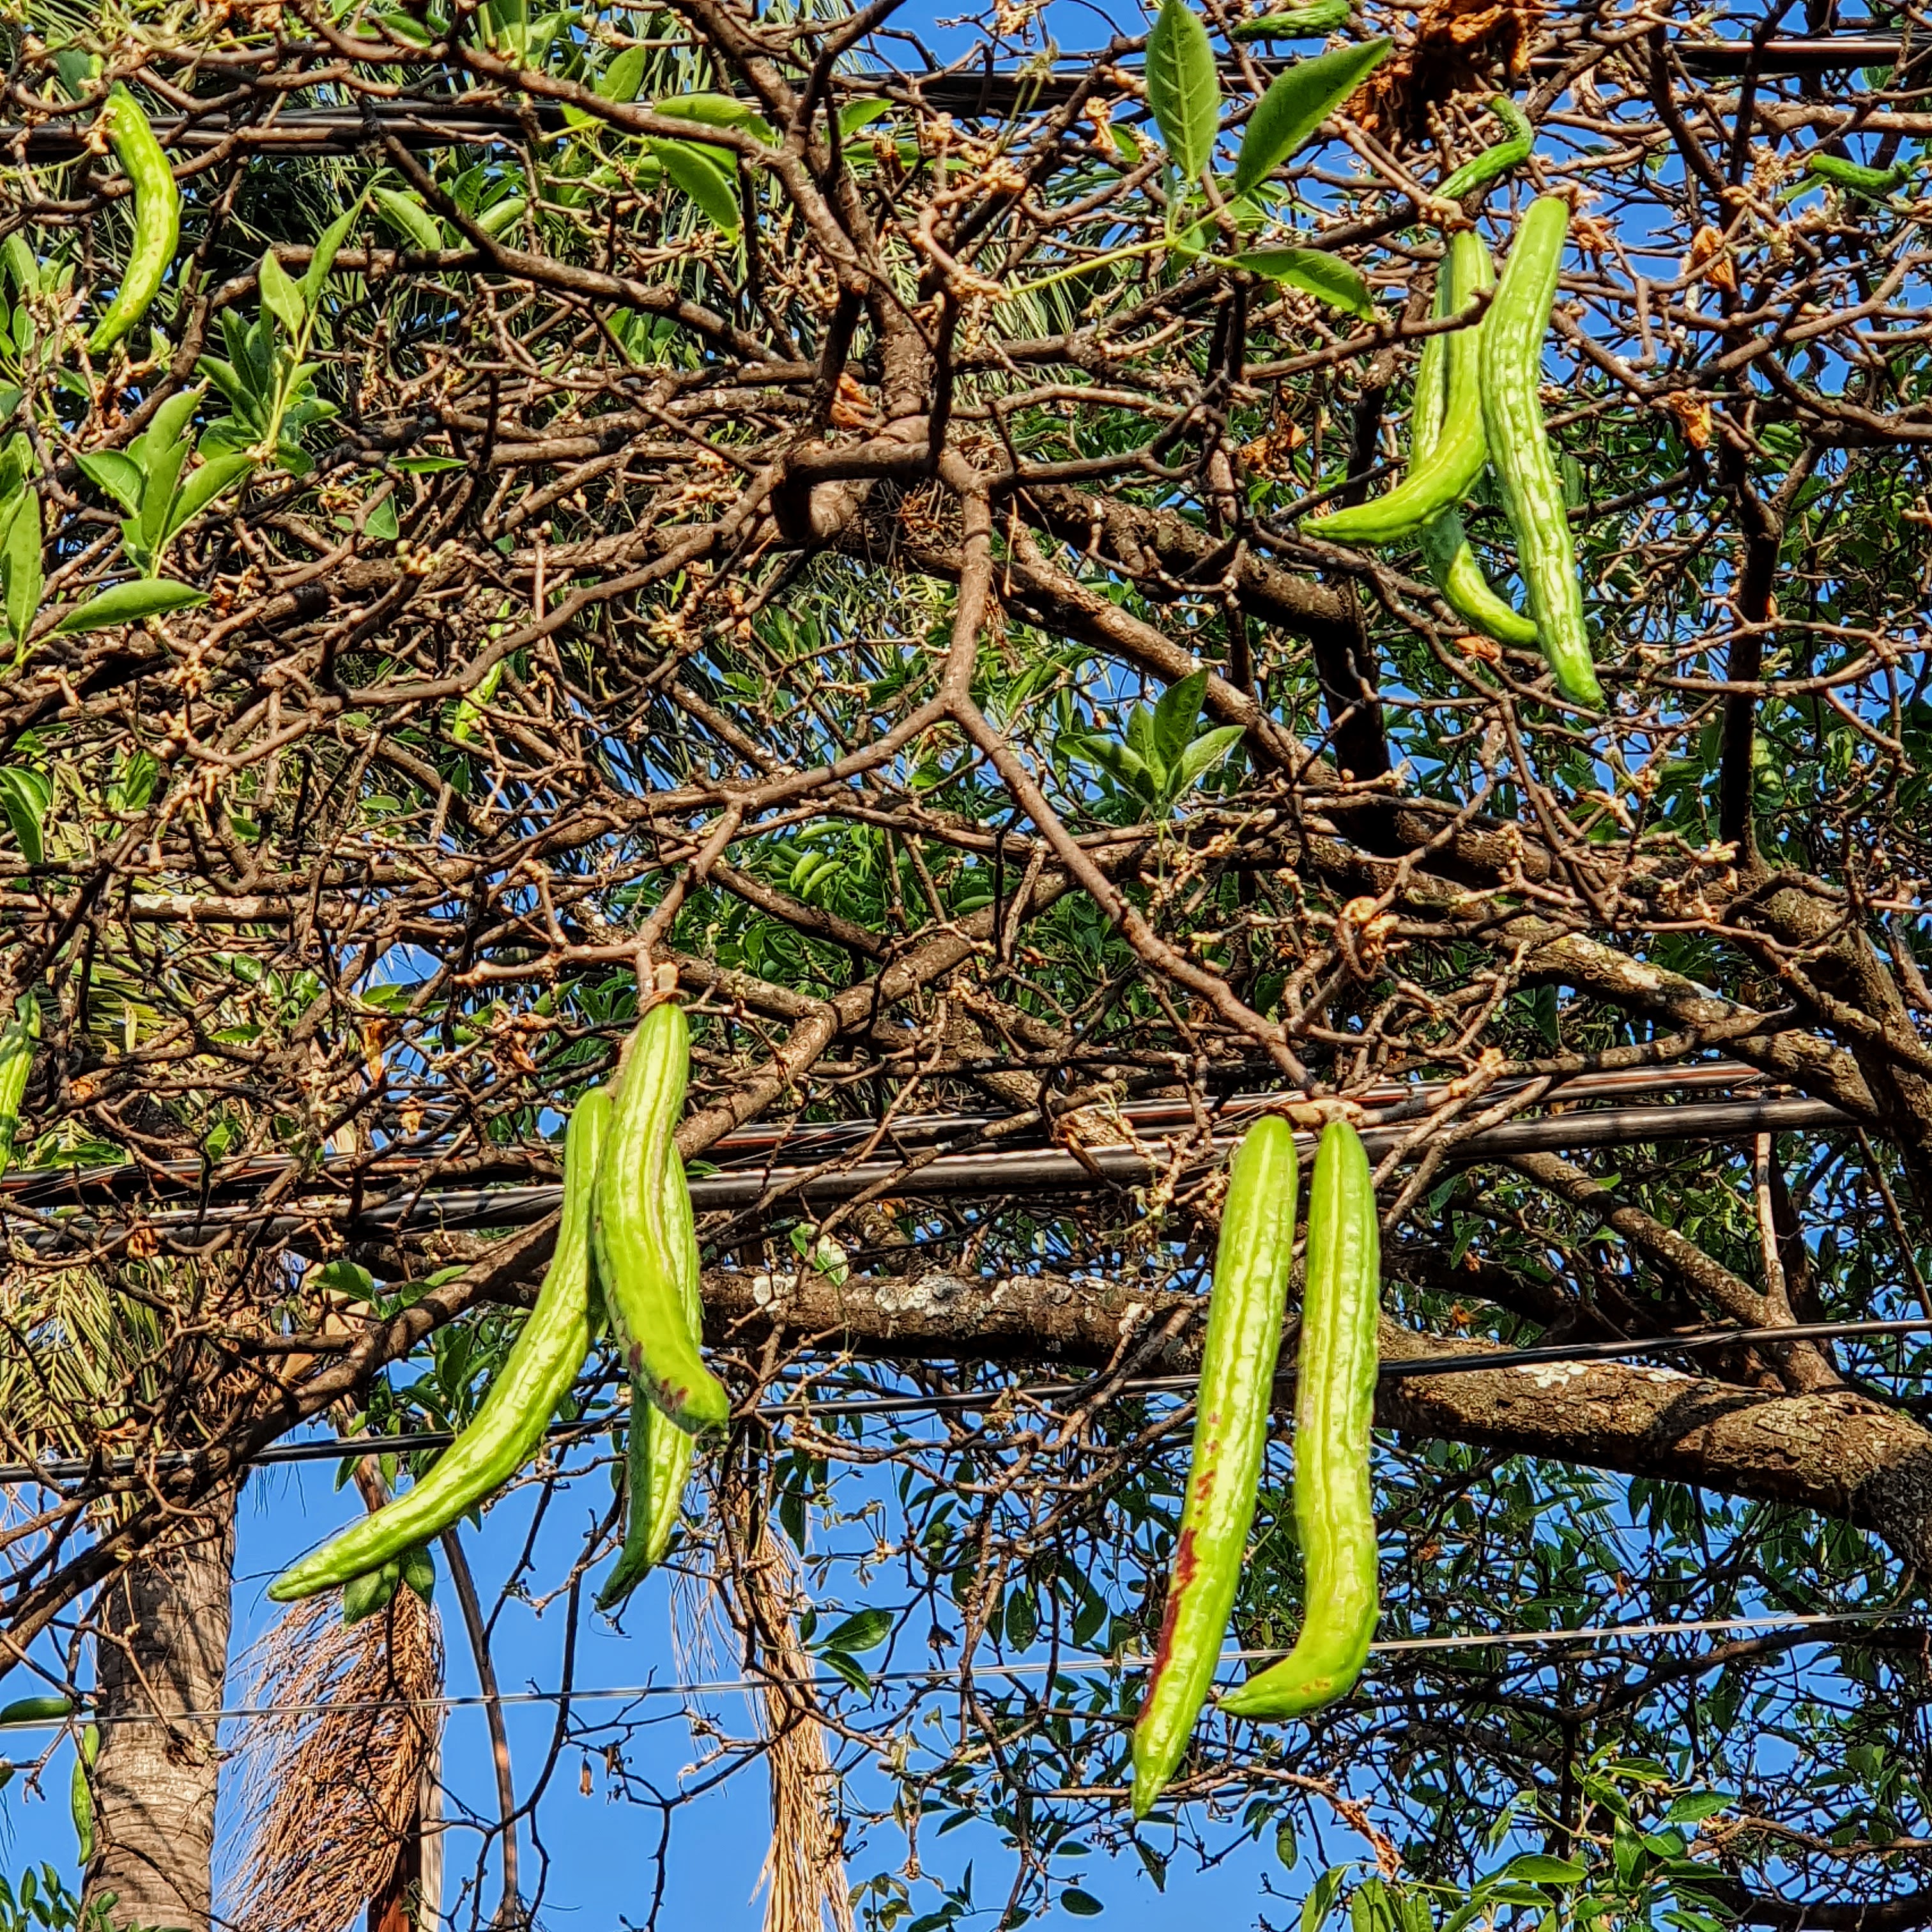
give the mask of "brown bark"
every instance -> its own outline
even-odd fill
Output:
[[[1415,1437],[1450,1441],[1792,1504],[1876,1531],[1906,1563],[1932,1564],[1932,1433],[1914,1418],[1844,1388],[1794,1394],[1755,1390],[1646,1364],[1598,1363],[1530,1366],[1383,1382],[1377,1401],[1378,1423]],[[778,1279],[715,1271],[705,1282],[706,1339],[740,1348],[757,1347],[781,1319],[789,1337],[876,1357],[1022,1360],[1070,1367],[1104,1365],[1178,1311],[1194,1317],[1206,1306],[1202,1298],[1128,1282],[1037,1276],[989,1282],[933,1270],[905,1277]],[[1384,1320],[1381,1342],[1385,1361],[1478,1353],[1483,1345],[1424,1336]],[[1146,1366],[1152,1372],[1184,1372],[1198,1363],[1201,1324],[1181,1322]]]
[[[224,1488],[110,1579],[96,1598],[94,1612],[102,1744],[93,1774],[97,1842],[85,1876],[87,1904],[113,1895],[108,1924],[178,1932],[209,1932],[212,1906],[212,1863],[219,1764],[216,1723],[202,1715],[221,1707],[229,1642],[236,1491]]]

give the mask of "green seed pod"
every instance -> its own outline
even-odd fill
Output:
[[[1450,173],[1436,192],[1443,200],[1460,201],[1477,188],[1486,184],[1527,160],[1532,151],[1535,136],[1531,124],[1508,96],[1496,95],[1488,104],[1490,112],[1510,132],[1505,139],[1488,147]]]
[[[1347,23],[1352,0],[1314,0],[1314,4],[1267,15],[1234,25],[1228,29],[1227,37],[1231,41],[1243,42],[1256,40],[1310,38],[1324,36]]]
[[[1222,1219],[1204,1349],[1189,1478],[1163,1618],[1132,1739],[1134,1816],[1145,1817],[1179,1762],[1214,1677],[1252,1522],[1266,1437],[1292,1250],[1298,1171],[1292,1132],[1286,1120],[1272,1117],[1254,1125],[1234,1156]]]
[[[268,1594],[276,1601],[299,1600],[377,1570],[435,1536],[507,1481],[536,1452],[557,1406],[570,1389],[588,1352],[588,1231],[591,1195],[610,1109],[608,1096],[598,1090],[584,1095],[573,1112],[566,1139],[563,1208],[555,1250],[536,1303],[470,1427],[413,1487],[286,1570],[270,1585]]]
[[[110,92],[104,116],[110,143],[134,190],[134,244],[118,290],[89,338],[89,352],[99,354],[128,334],[145,314],[158,292],[178,242],[180,191],[170,165],[139,103],[124,86],[116,83]]]
[[[1370,1483],[1371,1426],[1378,1367],[1379,1234],[1372,1169],[1354,1129],[1338,1120],[1324,1130],[1311,1184],[1304,1300],[1298,1366],[1293,1493],[1296,1523],[1304,1559],[1306,1609],[1303,1629],[1290,1654],[1220,1700],[1223,1712],[1251,1718],[1276,1719],[1305,1715],[1347,1694],[1359,1676],[1374,1634],[1378,1608],[1377,1542]]]
[[[99,1754],[100,1734],[98,1726],[89,1724],[78,1742],[70,1780],[70,1811],[77,1840],[80,1864],[85,1867],[93,1858],[95,1840],[95,1816],[89,1772]]]
[[[1912,172],[1910,164],[1898,164],[1888,170],[1879,170],[1815,152],[1807,156],[1804,171],[1862,198],[1882,200],[1902,186]]]
[[[42,1694],[14,1700],[0,1708],[0,1727],[42,1724],[61,1720],[73,1714],[75,1707],[72,1700],[60,1694]]]
[[[649,1400],[644,1388],[633,1380],[626,1443],[627,1528],[623,1547],[596,1600],[598,1608],[609,1612],[627,1598],[642,1577],[664,1559],[677,1526],[694,1451],[693,1437],[668,1419]],[[694,1345],[702,1330],[701,1265],[691,1202],[682,1162],[674,1148],[668,1150],[664,1170],[664,1219],[677,1251],[683,1310]]]
[[[1446,341],[1446,410],[1426,453],[1418,451],[1402,483],[1381,498],[1312,520],[1304,526],[1307,535],[1360,544],[1392,542],[1414,536],[1435,517],[1458,506],[1481,472],[1486,457],[1483,413],[1477,390],[1482,326],[1474,322],[1461,328],[1425,341],[1425,352],[1438,338]]]
[[[1604,702],[1589,646],[1578,565],[1568,520],[1562,484],[1550,448],[1539,400],[1542,354],[1568,227],[1569,205],[1559,196],[1544,196],[1533,202],[1523,217],[1483,330],[1480,346],[1480,399],[1490,458],[1516,539],[1520,567],[1539,640],[1560,688],[1572,702],[1600,710]]]
[[[1490,586],[1468,543],[1460,513],[1450,508],[1423,524],[1418,535],[1430,575],[1454,610],[1477,629],[1507,643],[1528,646],[1537,641],[1534,623],[1516,611]],[[1445,378],[1448,337],[1435,334],[1425,340],[1419,362],[1411,430],[1412,451],[1418,462],[1427,457],[1440,434],[1446,396]],[[1459,312],[1475,293],[1492,288],[1496,276],[1486,248],[1472,230],[1454,236],[1438,276],[1435,313],[1439,317]]]
[[[692,1433],[726,1425],[730,1412],[728,1393],[704,1364],[685,1311],[683,1276],[676,1239],[666,1216],[664,1175],[688,1074],[688,1029],[682,1010],[674,1000],[664,1000],[646,1012],[627,1045],[610,1130],[592,1193],[592,1238],[609,1316],[630,1376],[644,1383],[650,1400],[680,1427]]]

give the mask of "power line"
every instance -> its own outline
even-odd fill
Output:
[[[830,1166],[836,1155],[692,1176],[689,1192],[698,1212],[748,1207],[794,1197],[802,1207],[844,1201],[868,1190],[895,1189],[908,1197],[1087,1195],[1143,1184],[1162,1171],[1162,1154],[1154,1147],[1113,1145],[1072,1150],[1052,1147],[937,1156],[910,1172],[904,1160],[866,1160]],[[121,1224],[64,1210],[35,1214],[16,1236],[41,1251],[122,1238],[132,1228],[183,1239],[224,1226],[250,1226],[262,1240],[313,1234],[326,1226],[352,1239],[358,1233],[448,1231],[530,1225],[556,1210],[562,1199],[560,1186],[539,1185],[430,1192],[409,1186],[394,1198],[360,1205],[338,1201],[306,1202],[266,1209],[247,1205],[148,1210]],[[1810,1098],[1745,1096],[1723,1100],[1604,1109],[1507,1122],[1472,1132],[1454,1147],[1450,1160],[1457,1166],[1528,1153],[1688,1141],[1725,1141],[1772,1133],[1856,1124],[1832,1103]],[[1410,1122],[1365,1126],[1361,1136],[1372,1159],[1395,1149],[1411,1131]],[[35,1198],[52,1208],[62,1194],[61,1179],[48,1178]],[[0,1226],[27,1202],[0,1192]],[[1202,1158],[1218,1155],[1234,1144],[1232,1133],[1215,1136]],[[1314,1134],[1297,1132],[1304,1152],[1316,1144]]]
[[[1932,1317],[1916,1317],[1743,1328],[1725,1328],[1630,1340],[1551,1345],[1437,1357],[1384,1358],[1379,1365],[1378,1381],[1391,1384],[1442,1376],[1511,1370],[1570,1363],[1582,1364],[1726,1347],[1788,1345],[1795,1342],[1899,1336],[1932,1331]],[[754,1413],[760,1420],[946,1413],[1020,1402],[1044,1402],[1090,1394],[1100,1378],[968,1390],[820,1399],[795,1398],[759,1406]],[[272,1444],[250,1460],[251,1468],[446,1448],[456,1440],[457,1431],[427,1430]],[[118,1475],[194,1466],[201,1452],[182,1450],[142,1457],[70,1458],[0,1466],[0,1484],[56,1484],[98,1473]],[[1196,1375],[1124,1377],[1108,1387],[1109,1401],[1135,1395],[1191,1391],[1198,1384]],[[568,1442],[600,1435],[628,1420],[627,1410],[549,1424],[547,1441]],[[1277,1387],[1292,1384],[1292,1370],[1277,1376]]]
[[[763,1677],[502,1693],[494,1697],[470,1693],[421,1698],[308,1702],[164,1713],[131,1713],[97,1717],[81,1711],[71,1718],[8,1726],[9,1730],[50,1730],[82,1719],[104,1724],[256,1720],[326,1712],[342,1714],[403,1709],[453,1711],[496,1704],[507,1706],[677,1698],[755,1691],[778,1685],[816,1690],[849,1688],[848,1680],[834,1674],[790,1678],[772,1674]],[[1379,1640],[1370,1645],[1371,1655],[1389,1656],[1474,1648],[1529,1648],[1564,1642],[1607,1643],[1637,1637],[1804,1628],[1860,1627],[1901,1619],[1905,1613],[1889,1608],[1599,1625],[1547,1630],[1528,1629]],[[976,1679],[1138,1672],[1151,1660],[1144,1656],[1105,1657],[1087,1654],[1058,1659],[973,1665],[969,1674]],[[869,1674],[871,1684],[944,1684],[961,1675],[960,1670],[933,1667]],[[1286,1648],[1223,1651],[1219,1664],[1272,1662],[1288,1654]]]

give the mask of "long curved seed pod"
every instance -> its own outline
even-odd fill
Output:
[[[1447,409],[1439,431],[1428,452],[1412,463],[1402,482],[1382,497],[1309,520],[1303,527],[1306,534],[1331,540],[1366,544],[1392,542],[1412,536],[1431,518],[1459,505],[1481,472],[1486,455],[1484,417],[1478,393],[1481,326],[1474,323],[1447,334]]]
[[[128,261],[116,294],[88,338],[89,352],[98,354],[123,338],[140,321],[158,293],[178,242],[180,193],[170,166],[139,103],[124,86],[116,83],[110,91],[104,115],[110,143],[133,186],[134,204],[134,238]]]
[[[1181,1757],[1213,1678],[1232,1604],[1256,1504],[1292,1252],[1298,1172],[1292,1132],[1285,1120],[1270,1118],[1251,1128],[1234,1156],[1221,1224],[1203,1355],[1189,1478],[1162,1622],[1132,1740],[1132,1810],[1136,1819],[1146,1816]]]
[[[8,1172],[20,1125],[20,1112],[40,1031],[40,1012],[37,999],[29,992],[16,1000],[14,1013],[0,1028],[0,1176]]]
[[[1490,111],[1510,132],[1505,139],[1489,146],[1451,172],[1436,192],[1444,200],[1459,200],[1526,160],[1534,146],[1534,132],[1532,124],[1510,97],[1498,94],[1488,102]]]
[[[1480,335],[1481,404],[1490,458],[1516,539],[1520,566],[1541,646],[1562,692],[1574,703],[1600,709],[1604,701],[1589,647],[1580,574],[1562,488],[1539,402],[1542,355],[1570,220],[1568,202],[1554,196],[1538,198],[1525,213]]]
[[[1372,1169],[1359,1135],[1344,1122],[1332,1122],[1323,1132],[1311,1184],[1304,1300],[1298,1367],[1293,1491],[1295,1519],[1304,1559],[1306,1609],[1302,1631],[1288,1655],[1220,1700],[1224,1712],[1256,1719],[1303,1716],[1345,1695],[1357,1680],[1372,1642],[1378,1610],[1377,1542],[1370,1483],[1370,1432],[1378,1366],[1379,1238]]]
[[[1507,643],[1528,646],[1536,642],[1535,626],[1490,586],[1471,548],[1459,512],[1450,508],[1423,524],[1418,534],[1426,567],[1452,609],[1477,629]],[[1477,292],[1492,288],[1496,278],[1486,248],[1473,231],[1465,230],[1454,237],[1438,278],[1436,311],[1438,317],[1456,313]],[[1412,455],[1419,461],[1432,448],[1440,434],[1446,399],[1444,379],[1448,338],[1438,334],[1426,338],[1420,360],[1411,429]]]
[[[573,1112],[566,1140],[563,1208],[554,1252],[536,1302],[478,1412],[466,1430],[414,1486],[285,1570],[269,1586],[268,1595],[280,1602],[302,1599],[382,1568],[414,1546],[426,1542],[508,1480],[534,1454],[558,1405],[569,1390],[590,1349],[587,1296],[590,1198],[610,1112],[608,1095],[598,1090],[584,1095]]]
[[[693,1458],[694,1439],[651,1404],[644,1386],[633,1378],[626,1445],[626,1531],[622,1549],[596,1600],[598,1609],[609,1611],[627,1598],[642,1577],[664,1559],[679,1522],[680,1504]],[[702,1331],[701,1265],[688,1188],[682,1161],[674,1148],[668,1151],[664,1171],[664,1218],[678,1251],[684,1312],[694,1343]]]
[[[676,1244],[664,1213],[664,1174],[688,1076],[688,1028],[682,1009],[674,1000],[664,1000],[646,1012],[627,1043],[610,1133],[593,1192],[591,1238],[608,1313],[632,1381],[643,1381],[650,1400],[681,1428],[693,1432],[726,1425],[730,1412],[728,1393],[705,1366],[683,1310],[683,1290]]]

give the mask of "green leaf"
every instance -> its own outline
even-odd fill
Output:
[[[106,494],[114,497],[130,514],[139,512],[146,478],[141,468],[130,456],[122,452],[96,451],[81,453],[76,459],[83,473]]]
[[[494,239],[520,218],[529,207],[526,196],[510,194],[494,202],[474,218],[477,226],[486,235]]]
[[[856,1612],[843,1620],[818,1642],[820,1650],[849,1654],[862,1653],[878,1647],[887,1640],[894,1628],[891,1613],[876,1607]]]
[[[1346,1868],[1337,1867],[1327,1869],[1318,1876],[1304,1898],[1300,1921],[1300,1932],[1319,1932],[1330,1916],[1346,1872]]]
[[[366,1268],[346,1259],[337,1259],[316,1268],[308,1279],[307,1286],[315,1292],[343,1295],[358,1302],[368,1302],[374,1293],[374,1277]]]
[[[1068,1887],[1060,1894],[1060,1902],[1064,1909],[1073,1915],[1084,1917],[1100,1916],[1105,1910],[1102,1902],[1078,1887]]]
[[[1165,0],[1148,41],[1144,60],[1147,101],[1178,172],[1190,184],[1198,178],[1209,164],[1218,130],[1220,88],[1212,47],[1202,19],[1180,0]]]
[[[15,496],[22,488],[33,467],[34,460],[31,443],[24,433],[16,433],[0,450],[0,503]]]
[[[44,856],[44,823],[52,795],[52,784],[41,773],[20,767],[0,767],[0,814],[4,816],[23,859],[29,864],[40,864]]]
[[[436,1574],[433,1552],[427,1544],[416,1545],[404,1552],[399,1561],[400,1581],[427,1604],[433,1601]]]
[[[602,98],[616,103],[628,103],[634,100],[644,76],[649,51],[643,46],[632,46],[620,52],[594,83],[595,92]]]
[[[1166,689],[1154,706],[1150,725],[1153,753],[1148,761],[1166,772],[1176,768],[1192,737],[1208,676],[1204,669],[1182,677]]]
[[[872,1688],[871,1679],[862,1666],[857,1664],[850,1654],[843,1652],[828,1650],[822,1653],[826,1665],[854,1689],[862,1693],[868,1692]]]
[[[400,1565],[393,1561],[374,1570],[354,1579],[344,1586],[341,1594],[341,1611],[344,1624],[350,1626],[384,1609],[393,1598],[400,1578]]]
[[[1258,102],[1246,126],[1232,182],[1236,194],[1245,194],[1267,178],[1280,164],[1307,142],[1331,111],[1348,99],[1386,56],[1393,44],[1385,37],[1370,42],[1344,46],[1292,65],[1276,77]]]
[[[736,235],[740,223],[740,208],[732,182],[700,148],[684,142],[652,139],[648,146],[672,183],[694,202],[713,224],[729,236]]]
[[[1194,740],[1183,752],[1177,772],[1178,794],[1190,789],[1206,772],[1222,761],[1244,736],[1242,727],[1226,726],[1214,728]]]
[[[1366,318],[1373,314],[1372,299],[1366,282],[1350,264],[1337,256],[1314,250],[1286,248],[1250,251],[1233,258],[1236,266],[1270,280],[1294,286],[1336,308]]]
[[[120,813],[135,813],[143,808],[154,796],[160,774],[159,764],[151,752],[137,747],[127,755],[117,776],[109,787],[107,801],[110,809]]]
[[[1539,1854],[1526,1854],[1511,1861],[1502,1875],[1505,1880],[1546,1885],[1568,1886],[1582,1883],[1587,1872],[1581,1862]]]
[[[652,111],[666,117],[716,128],[746,130],[768,143],[776,139],[773,128],[749,104],[728,94],[702,92],[659,99],[652,104]]]
[[[254,458],[244,453],[216,455],[194,471],[183,484],[169,514],[162,541],[165,542],[189,524],[224,491],[255,467]]]
[[[1132,748],[1096,734],[1070,734],[1060,741],[1071,750],[1097,764],[1123,788],[1137,795],[1144,795],[1148,790],[1149,775],[1144,760]]]
[[[1004,1623],[1007,1646],[1016,1650],[1024,1650],[1031,1645],[1037,1632],[1039,1619],[1036,1607],[1030,1590],[1021,1587],[1009,1594],[1005,1607]]]
[[[9,633],[16,647],[24,643],[40,605],[44,584],[41,556],[42,525],[38,495],[30,489],[23,493],[6,524],[4,540],[0,544],[0,586],[4,586],[4,615]]]
[[[157,460],[182,440],[202,394],[198,386],[174,392],[160,404],[143,431],[128,446],[128,453],[145,473],[152,470]]]
[[[312,312],[332,267],[334,260],[349,231],[362,211],[364,198],[360,198],[324,231],[298,287],[305,308]]]
[[[67,613],[54,628],[58,635],[101,630],[140,621],[148,616],[203,604],[207,601],[206,593],[175,580],[142,578],[116,585]]]
[[[25,298],[39,293],[40,282],[39,266],[32,248],[22,232],[16,229],[0,247],[0,266],[20,296]]]
[[[840,108],[838,118],[841,135],[848,137],[856,134],[891,112],[892,103],[882,98],[850,101]]]
[[[84,1745],[76,1751],[70,1778],[70,1812],[78,1844],[80,1862],[84,1866],[91,1861],[94,1847],[95,1832],[94,1810],[88,1770],[92,1758]],[[98,1750],[98,1727],[89,1726],[94,1736]]]
[[[1685,1796],[1672,1802],[1666,1816],[1674,1822],[1699,1822],[1730,1808],[1736,1801],[1731,1795],[1722,1792],[1707,1792]]]
[[[1299,1860],[1298,1840],[1292,1817],[1284,1817],[1279,1822],[1276,1833],[1275,1847],[1277,1860],[1285,1869],[1292,1870]]]
[[[138,520],[140,549],[144,555],[151,558],[159,549],[166,528],[168,513],[174,500],[178,478],[189,452],[186,442],[176,441],[160,452],[148,467]]]
[[[385,187],[377,187],[370,190],[378,214],[418,251],[430,254],[441,250],[444,245],[444,233],[436,219],[417,196]]]
[[[272,248],[265,251],[260,266],[258,278],[262,299],[291,338],[299,337],[307,318],[307,306],[301,289],[280,264]]]

